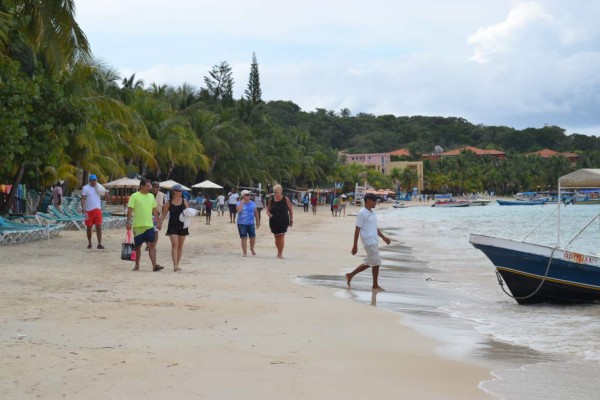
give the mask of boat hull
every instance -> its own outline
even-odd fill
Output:
[[[476,199],[474,200],[469,200],[469,205],[472,206],[486,206],[491,203],[491,200]]]
[[[463,201],[450,201],[446,202],[437,202],[432,205],[432,207],[467,207],[469,206],[469,202]]]
[[[600,302],[600,258],[551,248],[551,247],[480,235],[471,234],[470,244],[479,249],[488,257],[502,277],[518,304],[530,304],[546,302],[565,303],[585,303]],[[548,265],[551,256],[552,258],[549,270]],[[535,292],[541,283],[541,287]]]
[[[546,204],[547,200],[504,200],[496,199],[497,203],[502,206],[515,206],[534,205],[541,205]]]

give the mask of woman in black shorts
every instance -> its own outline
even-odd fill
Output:
[[[168,211],[169,215],[168,227],[166,234],[170,239],[172,248],[171,249],[171,253],[175,272],[180,272],[179,264],[182,256],[183,245],[186,237],[189,233],[188,228],[184,228],[183,223],[180,219],[181,213],[187,208],[189,208],[189,204],[182,196],[183,187],[180,185],[174,185],[171,189],[170,201],[164,205],[161,214],[161,222],[163,221]]]

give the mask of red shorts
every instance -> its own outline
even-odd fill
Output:
[[[102,223],[102,213],[101,209],[93,209],[95,210],[87,211],[86,214],[85,225],[89,227],[93,226],[94,225],[101,225]]]

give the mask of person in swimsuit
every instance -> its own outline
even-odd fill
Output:
[[[171,194],[169,202],[165,203],[162,210],[160,220],[161,224],[168,212],[169,214],[169,220],[166,235],[169,236],[171,243],[171,252],[174,270],[176,273],[181,271],[179,265],[182,255],[183,246],[186,238],[189,234],[188,228],[184,228],[183,223],[180,219],[181,213],[187,208],[189,208],[189,203],[182,197],[183,187],[178,184],[171,187]]]

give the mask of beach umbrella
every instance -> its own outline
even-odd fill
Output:
[[[120,193],[121,201],[123,204],[123,213],[125,213],[125,189],[138,189],[140,184],[140,179],[124,177],[119,179],[109,182],[103,185],[105,188],[120,189]],[[116,200],[119,196],[119,191],[117,191],[117,195]]]
[[[174,186],[179,184],[180,185],[184,188],[183,189],[188,191],[191,190],[190,188],[177,182],[173,180],[168,180],[166,181],[160,182],[160,188],[165,189],[170,189]]]
[[[223,187],[209,180],[205,180],[205,181],[198,183],[192,186],[192,188],[214,189],[222,189]]]
[[[132,188],[134,189],[139,188],[140,183],[139,179],[124,177],[119,179],[103,184],[104,187],[109,188]]]

